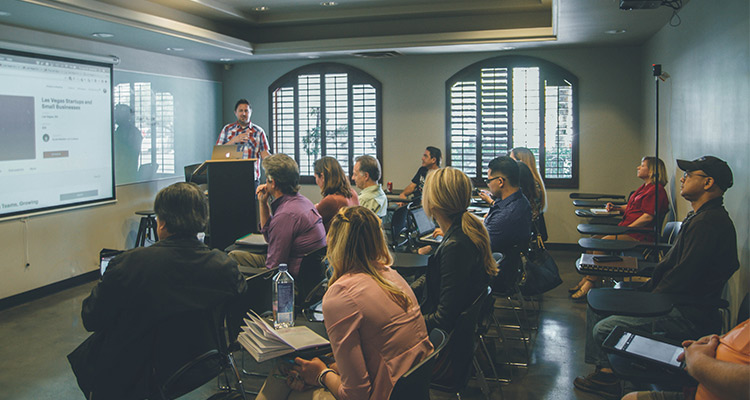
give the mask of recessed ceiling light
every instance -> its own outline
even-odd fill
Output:
[[[106,32],[97,32],[91,34],[92,37],[101,38],[111,38],[115,36],[114,34]]]
[[[323,1],[325,2],[321,2],[320,5],[326,7],[330,7],[337,6],[338,4],[337,2],[333,1]]]
[[[269,11],[269,7],[265,6],[254,7],[254,11],[259,12],[264,12]]]
[[[168,51],[179,52],[184,51],[184,48],[174,47],[169,47],[165,49]]]
[[[608,30],[604,32],[607,34],[616,35],[623,34],[627,32],[625,29],[614,29],[612,30]]]
[[[219,61],[224,62],[230,62],[235,60],[232,58],[220,58]]]
[[[4,11],[0,11],[0,17],[4,17],[11,16],[11,13],[9,12]]]

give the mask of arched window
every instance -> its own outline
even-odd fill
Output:
[[[447,114],[446,142],[448,147],[447,158],[450,165],[463,171],[471,177],[484,176],[488,162],[498,156],[505,155],[514,147],[526,147],[535,153],[539,170],[547,187],[578,187],[578,90],[577,77],[555,64],[537,58],[514,56],[503,56],[480,61],[465,68],[454,75],[446,82]]]
[[[271,133],[274,152],[287,154],[294,157],[299,165],[302,183],[313,183],[313,162],[323,156],[331,156],[338,160],[345,172],[351,174],[355,158],[365,154],[374,156],[382,162],[381,93],[381,83],[361,70],[346,65],[334,63],[317,63],[295,69],[275,81],[269,88]]]

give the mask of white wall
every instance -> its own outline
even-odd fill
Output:
[[[660,85],[660,155],[667,164],[671,178],[671,190],[679,194],[679,182],[675,159],[694,159],[704,155],[714,155],[728,162],[734,173],[734,186],[725,193],[725,205],[736,226],[741,268],[730,282],[731,302],[736,306],[748,289],[750,274],[750,215],[747,196],[750,185],[750,103],[748,99],[750,92],[750,3],[746,0],[728,0],[720,2],[692,1],[680,12],[682,23],[677,27],[664,27],[645,45],[644,60],[647,64],[660,63],[672,77]],[[649,138],[653,138],[655,128],[655,91],[653,78],[644,74],[642,79],[644,88],[644,128]],[[681,198],[677,200],[678,219],[682,219],[690,209],[689,203]],[[652,139],[643,143],[645,152],[653,152],[654,145]]]
[[[537,57],[556,63],[578,76],[580,91],[580,188],[573,190],[549,190],[550,205],[546,218],[552,242],[575,243],[580,236],[574,227],[579,223],[568,195],[574,191],[597,191],[628,193],[640,184],[634,171],[642,156],[640,69],[649,68],[640,62],[640,47],[624,47],[620,48],[591,48],[529,51],[512,53]],[[383,100],[383,120],[384,181],[393,181],[396,188],[405,187],[419,166],[421,154],[426,146],[435,145],[445,151],[445,82],[452,75],[470,64],[487,58],[510,53],[470,53],[472,54],[405,56],[391,59],[363,60],[354,57],[328,60],[358,67],[382,82]],[[268,129],[268,86],[282,75],[311,61],[255,62],[236,65],[224,74],[224,104],[229,105],[244,96],[253,103],[253,121]],[[316,187],[304,187],[302,193],[316,201],[321,197]],[[225,121],[234,119],[231,107],[225,107]]]
[[[83,274],[98,269],[98,253],[103,248],[125,249],[133,246],[139,220],[134,214],[135,210],[152,209],[154,196],[160,188],[180,179],[158,181],[120,186],[116,188],[117,203],[61,212],[19,220],[0,222],[0,285],[0,299]],[[25,44],[90,54],[107,55],[113,54],[120,57],[121,63],[114,68],[141,72],[158,73],[184,77],[219,80],[219,67],[207,63],[103,44],[98,42],[71,38],[40,32],[0,25],[0,41],[21,42]],[[214,136],[214,132],[207,132],[206,136]]]

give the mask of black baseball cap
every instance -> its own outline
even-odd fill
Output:
[[[693,161],[681,160],[677,160],[678,167],[682,170],[687,172],[701,170],[705,172],[708,176],[713,178],[716,183],[721,189],[725,191],[733,186],[733,175],[731,169],[725,161],[713,156],[704,156]]]

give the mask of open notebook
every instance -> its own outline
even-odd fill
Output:
[[[251,310],[247,314],[248,318],[244,319],[245,323],[238,337],[238,341],[253,357],[256,361],[261,362],[281,356],[296,351],[330,345],[329,341],[314,332],[305,326],[297,326],[280,329],[275,329]]]

